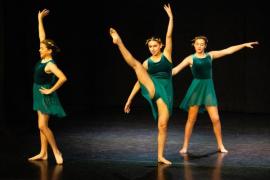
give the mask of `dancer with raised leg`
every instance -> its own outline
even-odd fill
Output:
[[[173,15],[171,10],[170,5],[165,5],[164,8],[169,18],[169,21],[166,36],[166,41],[165,46],[163,52],[160,50],[164,47],[160,39],[152,37],[153,38],[148,39],[146,43],[152,56],[150,57],[142,64],[136,59],[133,56],[125,46],[116,30],[110,27],[110,34],[113,40],[113,43],[117,45],[124,59],[129,66],[133,68],[136,74],[138,81],[135,85],[129,97],[124,109],[127,114],[130,110],[130,105],[133,98],[137,92],[141,89],[142,94],[147,100],[150,104],[152,109],[153,116],[158,122],[158,162],[168,164],[172,163],[164,157],[164,152],[167,136],[167,127],[168,121],[172,111],[173,90],[172,87],[172,62],[171,58],[172,50],[172,42],[173,20]]]

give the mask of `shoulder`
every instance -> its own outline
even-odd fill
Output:
[[[208,52],[206,53],[208,57],[209,56],[211,59],[212,61],[213,59],[213,51]]]
[[[47,62],[45,68],[48,70],[57,69],[58,68],[54,60],[50,60],[52,61]]]
[[[143,63],[143,67],[147,69],[148,69],[148,59],[146,59]]]
[[[171,64],[172,62],[171,57],[170,57],[163,52],[161,56],[161,58],[163,58],[170,62]]]
[[[195,56],[193,55],[195,54],[190,54],[192,55],[188,55],[185,59],[185,61],[187,61],[191,63],[192,63],[193,60]]]

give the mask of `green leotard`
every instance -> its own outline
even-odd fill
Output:
[[[205,111],[205,106],[217,106],[217,100],[214,88],[214,86],[212,78],[212,60],[211,56],[207,53],[206,52],[206,57],[202,58],[199,58],[194,55],[192,56],[193,60],[193,64],[191,68],[192,73],[194,78],[185,96],[180,105],[180,108],[185,110],[188,111],[189,107],[195,105],[201,106],[200,107],[199,112],[201,112]]]
[[[160,98],[164,101],[167,106],[170,115],[172,114],[173,104],[173,95],[172,74],[172,63],[162,54],[161,58],[159,62],[155,62],[150,58],[149,57],[147,61],[148,63],[148,73],[154,84],[155,88],[155,94],[153,98],[151,99],[149,95],[148,91],[145,87],[145,86],[140,83],[141,87],[141,92],[144,98],[150,103],[153,115],[155,120],[157,120],[158,116],[158,111],[156,103],[156,101]]]
[[[43,94],[38,90],[42,87],[43,87],[47,89],[51,88],[54,85],[55,81],[55,75],[46,73],[44,69],[48,62],[55,63],[53,60],[51,60],[44,63],[43,64],[40,60],[36,65],[34,70],[34,74],[33,95],[33,108],[35,111],[39,111],[46,114],[59,117],[63,117],[67,115],[66,114],[60,102],[56,92],[54,92],[48,95]]]

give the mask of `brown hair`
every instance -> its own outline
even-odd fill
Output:
[[[46,39],[41,42],[41,43],[45,44],[47,48],[52,50],[52,54],[54,55],[60,52],[60,49],[53,40],[49,39]]]
[[[194,45],[195,41],[199,39],[203,39],[206,45],[208,44],[208,40],[206,36],[204,36],[200,35],[200,36],[193,37],[195,38],[191,40],[192,42],[192,47]]]
[[[147,39],[145,45],[149,45],[147,44],[151,41],[155,41],[162,45],[163,47],[163,44],[161,38],[154,37],[150,37],[152,38]]]

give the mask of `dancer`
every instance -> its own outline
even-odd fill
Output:
[[[40,131],[41,149],[39,154],[33,157],[29,158],[29,160],[47,160],[48,156],[47,144],[49,143],[51,147],[55,157],[57,164],[62,164],[63,162],[62,154],[61,153],[57,146],[53,133],[48,126],[49,120],[51,116],[63,117],[67,115],[66,114],[58,98],[56,91],[59,87],[60,88],[67,79],[63,72],[58,68],[53,59],[53,55],[59,51],[59,49],[55,43],[55,42],[49,39],[46,39],[46,36],[43,24],[43,18],[49,14],[49,10],[45,9],[38,13],[38,26],[40,45],[40,49],[39,49],[41,60],[36,64],[34,74],[33,97],[33,110],[37,111],[38,119],[38,126]],[[56,77],[59,79],[56,81]]]
[[[225,148],[222,141],[221,126],[217,105],[218,105],[214,88],[212,77],[212,61],[227,55],[232,54],[246,47],[249,48],[253,48],[253,44],[254,45],[258,44],[258,42],[251,42],[245,43],[238,45],[232,46],[222,50],[216,51],[205,52],[206,47],[208,42],[207,37],[203,36],[198,36],[193,39],[193,44],[195,51],[195,53],[187,57],[172,70],[173,76],[175,75],[185,68],[185,67],[190,66],[192,73],[194,78],[185,96],[180,105],[180,108],[188,111],[188,118],[185,127],[185,131],[183,147],[179,152],[182,153],[187,153],[189,143],[195,121],[196,121],[198,112],[202,112],[206,109],[207,110],[213,125],[213,129],[216,137],[218,147],[218,151],[223,152],[223,153],[228,152]]]
[[[126,113],[130,113],[130,105],[135,94],[141,89],[142,94],[147,100],[151,104],[152,111],[154,118],[158,120],[158,162],[168,164],[172,163],[164,157],[164,149],[167,137],[167,126],[170,114],[171,114],[172,108],[173,91],[172,86],[172,62],[171,58],[172,50],[172,42],[173,20],[173,15],[169,4],[163,6],[169,18],[169,20],[166,37],[166,41],[165,46],[163,52],[161,50],[163,45],[160,39],[152,37],[153,38],[148,39],[146,43],[152,56],[150,57],[142,64],[136,59],[132,55],[125,46],[116,30],[110,27],[110,34],[113,40],[113,43],[117,45],[123,57],[127,64],[133,68],[137,76],[138,81],[135,85],[129,97],[124,109]]]

